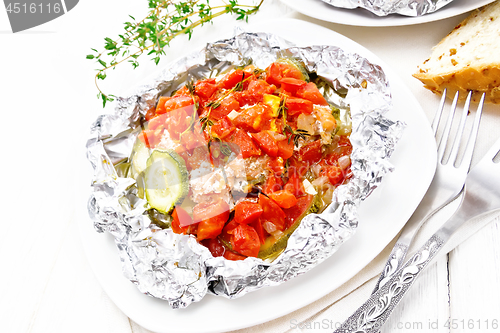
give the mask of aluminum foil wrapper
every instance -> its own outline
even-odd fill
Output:
[[[157,77],[146,84],[135,88],[128,97],[118,98],[114,112],[99,117],[92,126],[87,146],[88,159],[93,166],[92,193],[88,203],[89,214],[98,232],[109,232],[114,236],[125,276],[145,294],[168,301],[172,308],[183,308],[202,299],[207,292],[233,299],[263,287],[277,285],[306,272],[330,256],[354,233],[358,223],[357,208],[393,168],[388,160],[401,134],[404,124],[387,119],[383,115],[392,108],[389,84],[380,67],[355,54],[349,54],[338,47],[330,46],[296,47],[274,35],[262,33],[240,33],[233,38],[209,44],[203,49],[172,64]],[[124,177],[123,167],[129,159],[135,139],[140,130],[139,120],[161,95],[168,95],[185,84],[188,77],[199,79],[232,66],[245,64],[252,60],[257,67],[264,68],[277,59],[284,56],[299,58],[310,72],[315,72],[345,97],[335,94],[329,98],[340,107],[350,109],[353,125],[351,137],[353,152],[351,156],[353,177],[349,183],[336,188],[334,202],[327,211],[319,215],[308,215],[290,238],[286,249],[272,263],[255,258],[248,258],[242,261],[231,261],[214,256],[192,236],[175,234],[169,229],[162,229],[151,222],[146,200],[138,198],[134,179]]]
[[[454,0],[321,0],[336,7],[351,9],[353,9],[358,7],[363,8],[379,16],[385,16],[391,14],[398,14],[406,16],[420,16],[434,12],[452,2]]]

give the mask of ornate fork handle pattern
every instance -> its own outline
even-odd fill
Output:
[[[400,269],[364,304],[337,329],[334,333],[374,333],[379,331],[390,315],[395,307],[410,288],[417,277],[445,244],[445,240],[436,233],[408,260],[404,266]]]
[[[404,244],[396,243],[392,250],[381,274],[378,280],[372,293],[375,293],[379,288],[389,281],[391,277],[395,274],[400,267],[400,263],[404,263],[404,258],[408,250],[409,246]]]

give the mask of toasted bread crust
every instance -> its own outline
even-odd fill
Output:
[[[472,100],[478,102],[484,92],[486,94],[484,102],[500,104],[500,63],[493,66],[482,68],[468,68],[455,72],[438,75],[434,75],[426,73],[416,73],[412,75],[424,83],[424,87],[438,94],[442,94],[445,88],[447,91],[447,96],[453,98],[456,92],[459,92],[460,100],[464,100],[469,91],[473,92]]]
[[[496,1],[471,13],[467,18],[458,25],[438,44],[434,47],[431,57],[424,62],[413,76],[424,83],[424,87],[441,95],[446,88],[448,97],[453,97],[457,91],[460,92],[460,99],[465,99],[468,91],[473,91],[473,100],[477,102],[485,92],[485,102],[500,104],[500,58],[496,50],[498,46],[490,44],[497,42],[500,37],[500,1]]]

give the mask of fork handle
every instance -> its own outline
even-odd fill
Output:
[[[405,258],[409,248],[408,244],[401,242],[400,243],[399,239],[392,249],[387,261],[385,264],[381,274],[372,292],[372,294],[376,292],[379,288],[389,281],[392,276],[394,275],[404,262],[404,258]]]
[[[448,199],[453,192],[451,192],[445,188],[441,187],[439,179],[443,174],[438,170],[433,181],[430,186],[420,205],[407,222],[403,228],[391,252],[372,293],[373,294],[387,282],[403,265],[410,245],[415,235],[423,224],[433,216],[436,212],[450,201]],[[427,209],[421,209],[422,206]]]
[[[413,284],[415,280],[418,276],[441,249],[445,243],[447,239],[437,232],[406,262],[404,266],[400,269],[378,290],[353,314],[342,324],[340,328],[334,331],[334,333],[348,333],[352,332],[361,333],[374,333],[378,332],[389,317],[396,306],[401,300]]]

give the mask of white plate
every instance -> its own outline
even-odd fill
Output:
[[[150,330],[160,332],[220,332],[247,327],[275,319],[314,302],[340,286],[362,269],[393,239],[416,208],[426,191],[433,177],[436,164],[436,147],[428,122],[416,99],[397,76],[373,54],[355,42],[330,30],[302,21],[288,19],[262,23],[248,31],[270,32],[303,46],[328,43],[359,54],[382,67],[388,76],[392,88],[394,107],[388,117],[406,122],[408,126],[391,160],[396,168],[360,207],[360,221],[357,233],[330,258],[307,273],[276,287],[267,287],[234,300],[208,295],[201,301],[181,310],[171,310],[167,302],[141,294],[134,285],[122,275],[119,257],[112,236],[95,232],[86,210],[89,191],[87,178],[82,177],[79,222],[84,247],[96,276],[109,296],[121,310],[135,322]],[[90,168],[88,161],[81,161],[87,175]]]
[[[416,17],[411,17],[393,14],[384,17],[380,17],[362,8],[348,9],[335,7],[320,0],[280,0],[285,4],[303,14],[314,18],[329,22],[355,26],[398,26],[418,24],[435,21],[459,15],[480,7],[494,1],[495,0],[456,0],[448,4],[436,12]]]

